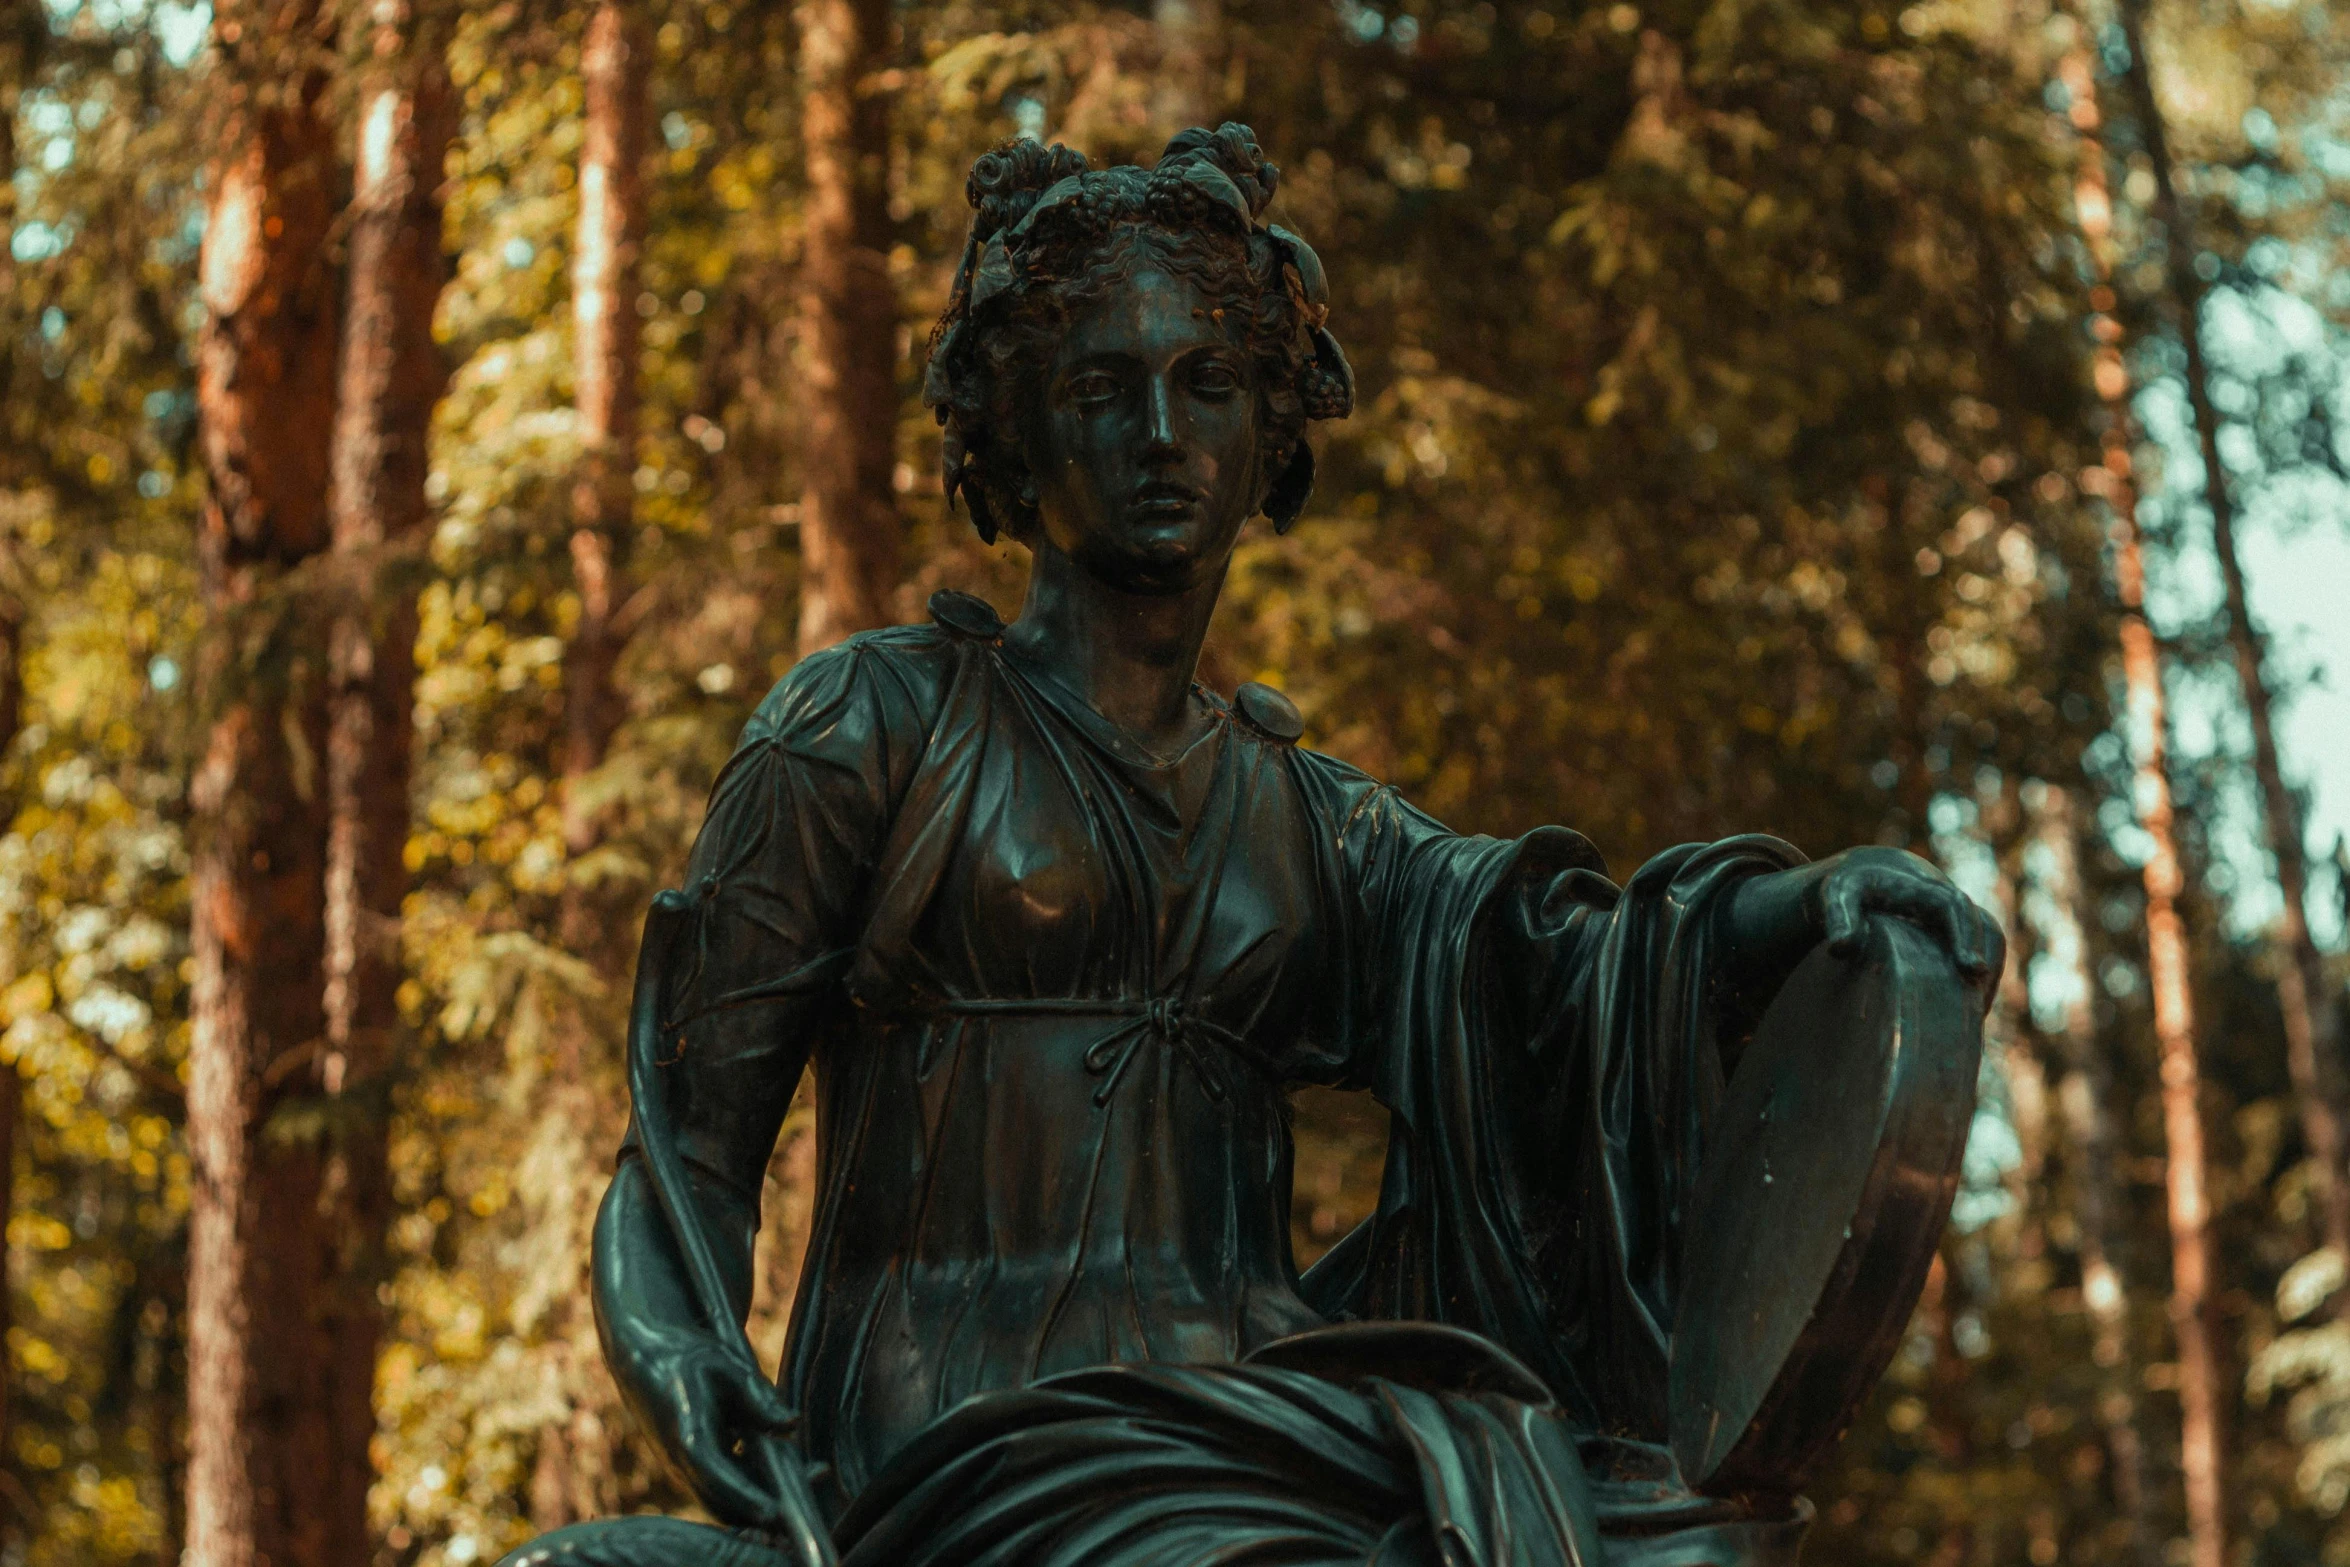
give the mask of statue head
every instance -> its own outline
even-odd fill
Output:
[[[1352,373],[1326,326],[1327,294],[1319,261],[1302,239],[1261,219],[1279,177],[1243,125],[1178,134],[1153,168],[1089,169],[1081,153],[1025,139],[981,156],[966,185],[974,216],[949,301],[932,336],[924,396],[943,428],[943,476],[950,503],[960,494],[984,539],[1003,531],[1078,555],[1106,536],[1150,588],[1153,558],[1164,557],[1165,587],[1181,586],[1185,562],[1227,552],[1241,523],[1261,510],[1284,531],[1306,505],[1315,465],[1304,435],[1309,419],[1345,417],[1352,405]]]

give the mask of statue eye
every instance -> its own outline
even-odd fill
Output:
[[[1064,385],[1065,395],[1073,402],[1100,402],[1115,397],[1120,389],[1116,378],[1104,370],[1084,370],[1072,376]]]
[[[1242,379],[1237,369],[1228,362],[1218,359],[1203,361],[1192,373],[1192,382],[1196,389],[1210,394],[1223,394],[1240,390]]]

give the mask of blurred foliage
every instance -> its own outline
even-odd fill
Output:
[[[1022,569],[934,502],[935,435],[914,400],[920,344],[962,239],[961,177],[974,153],[1024,127],[1108,159],[1151,156],[1186,98],[1250,121],[1284,171],[1276,216],[1320,248],[1363,393],[1355,419],[1321,433],[1321,488],[1295,531],[1246,543],[1206,660],[1212,682],[1266,678],[1298,698],[1317,744],[1362,763],[1465,830],[1573,823],[1624,872],[1673,841],[1763,828],[1813,851],[1883,840],[1969,866],[2033,863],[1994,800],[2022,779],[2082,790],[2097,811],[2080,907],[2027,896],[2013,929],[2032,980],[1995,1053],[1963,1211],[1901,1357],[1816,1491],[1818,1560],[1866,1564],[2126,1561],[2079,1262],[2078,1162],[2052,1105],[2084,1087],[2051,1043],[2076,950],[2118,1085],[2129,1332],[2158,1539],[2178,1531],[2156,1088],[2124,763],[2115,734],[2086,296],[2056,55],[2100,26],[2023,0],[1672,0],[1594,4],[1227,0],[1203,79],[1173,84],[1147,7],[956,0],[902,11],[893,193],[908,617],[947,583],[1015,603]],[[432,576],[422,595],[393,1250],[374,1502],[385,1564],[484,1563],[549,1520],[684,1501],[617,1407],[583,1302],[586,1229],[624,1115],[616,1053],[626,975],[595,971],[554,942],[558,895],[584,877],[637,901],[677,875],[709,781],[794,642],[800,122],[789,6],[659,0],[649,243],[628,722],[594,785],[616,827],[588,861],[567,864],[552,789],[564,642],[578,614],[564,543],[573,459],[568,254],[580,112],[577,8],[506,0],[460,7],[451,59],[465,114],[446,189],[454,273],[436,325],[454,374],[434,430]],[[196,482],[188,449],[206,110],[200,10],[51,0],[40,46],[8,52],[20,205],[5,289],[0,511],[32,604],[26,726],[6,761],[15,810],[0,846],[0,1047],[27,1084],[11,1262],[10,1423],[0,1462],[0,1563],[153,1561],[176,1537],[186,895],[182,835]],[[2342,28],[2316,0],[2166,0],[2156,43],[2225,297],[2309,313],[2301,354],[2246,368],[2230,411],[2260,472],[2340,458],[2332,331],[2350,309],[2343,254]],[[2262,949],[2221,939],[2217,881],[2191,904],[2205,1010],[2228,1336],[2248,1377],[2232,1489],[2249,1562],[2350,1561],[2350,1337],[2321,1308],[2334,1258],[2315,1258]],[[1301,1101],[1295,1222],[1301,1261],[1326,1248],[1376,1195],[1381,1115],[1325,1094]],[[804,1233],[813,1128],[801,1113],[775,1156],[754,1336],[776,1354]],[[2125,298],[2150,397],[2172,370],[2128,126],[2116,127]],[[2208,868],[2234,763],[2217,753],[2179,780],[2190,862]],[[2210,639],[2186,624],[2173,649],[2190,678]]]

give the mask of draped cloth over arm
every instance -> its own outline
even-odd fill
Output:
[[[1652,859],[1620,890],[1606,879],[1585,839],[1554,827],[1511,841],[1453,836],[1384,789],[1360,792],[1337,767],[1306,765],[1298,771],[1305,788],[1328,792],[1336,836],[1330,872],[1354,888],[1356,989],[1351,1074],[1391,1109],[1391,1138],[1379,1208],[1305,1277],[1307,1301],[1332,1320],[1415,1319],[1461,1326],[1499,1343],[1538,1374],[1583,1430],[1662,1441],[1681,1220],[1743,1018],[1724,1016],[1710,992],[1718,961],[1710,913],[1732,881],[1801,862],[1790,845],[1759,835],[1675,849]]]

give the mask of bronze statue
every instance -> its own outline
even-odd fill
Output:
[[[1068,149],[1014,142],[973,167],[971,238],[932,349],[925,391],[944,428],[946,490],[1033,553],[1025,607],[1008,626],[977,598],[940,594],[930,624],[874,632],[804,661],[764,700],[716,787],[684,890],[657,899],[644,939],[631,1043],[635,1122],[595,1232],[594,1289],[607,1359],[626,1396],[721,1527],[642,1517],[563,1529],[507,1559],[587,1567],[941,1567],[948,1563],[1732,1564],[1792,1562],[1809,1513],[1794,1486],[1881,1370],[1940,1229],[1972,1100],[1981,992],[2004,958],[1998,929],[1923,860],[1866,848],[1814,863],[1766,836],[1671,850],[1616,887],[1583,837],[1549,827],[1512,842],[1455,835],[1358,770],[1301,747],[1297,710],[1258,684],[1221,698],[1193,673],[1241,527],[1259,511],[1286,528],[1312,487],[1307,421],[1345,416],[1354,396],[1314,252],[1262,217],[1278,176],[1241,125],[1179,135],[1154,168],[1091,169]],[[1393,1114],[1378,1212],[1301,1279],[1289,1249],[1290,1087],[1368,1088]],[[815,1069],[819,1196],[779,1386],[743,1341],[762,1176],[796,1083]]]

